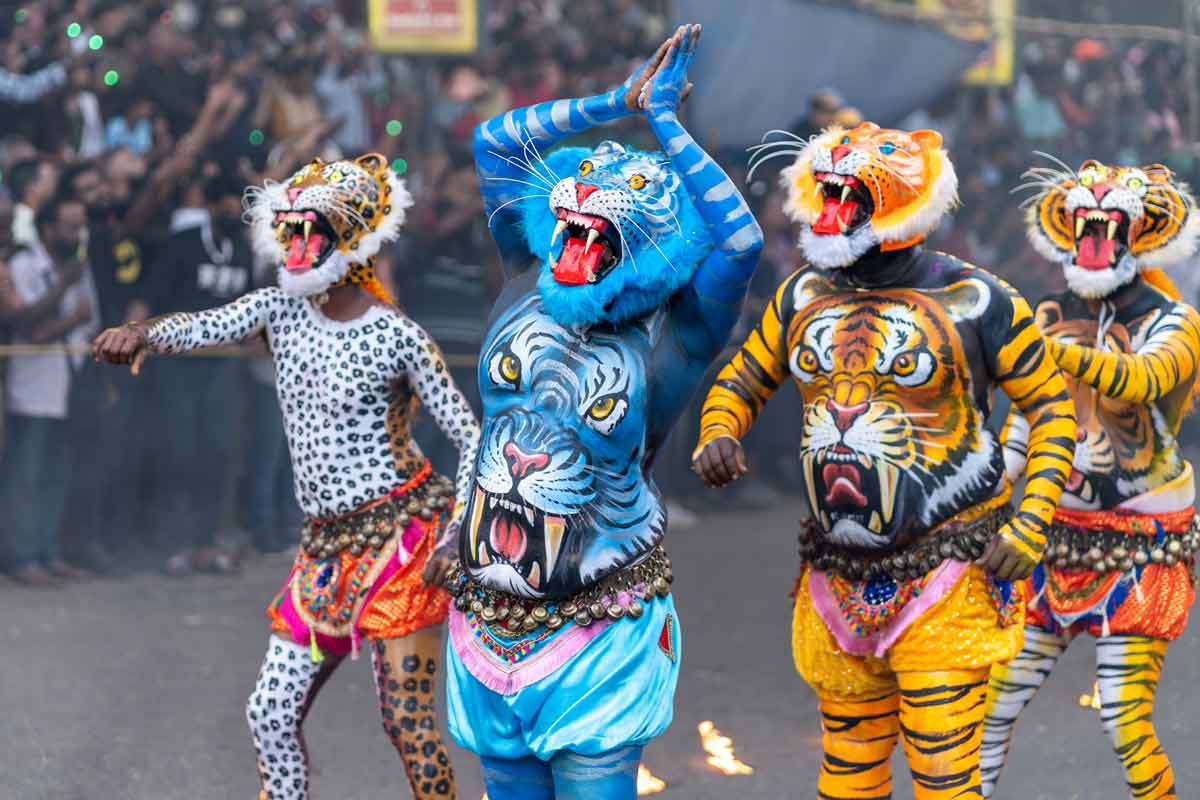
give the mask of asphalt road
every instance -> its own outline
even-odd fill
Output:
[[[267,631],[262,609],[286,573],[288,558],[280,556],[251,562],[242,577],[175,580],[149,575],[119,582],[95,580],[54,591],[29,591],[0,580],[0,798],[7,800],[250,800],[256,796],[256,768],[241,708],[257,671]],[[789,598],[796,567],[792,510],[749,514],[706,514],[698,528],[672,532],[667,543],[676,565],[676,598],[684,629],[682,672],[673,727],[646,750],[645,764],[669,785],[658,797],[697,800],[813,798],[820,754],[815,698],[792,669],[788,642]],[[1093,648],[1082,639],[1070,651],[1021,722],[1000,797],[1027,800],[1117,799],[1129,796],[1094,711],[1078,706],[1079,694],[1091,688]],[[346,663],[327,686],[308,721],[307,737],[314,760],[314,798],[408,798],[400,764],[378,726],[368,662]],[[1160,735],[1174,758],[1181,798],[1200,798],[1200,638],[1194,625],[1168,656],[1156,717]],[[705,765],[696,725],[707,718],[734,741],[737,756],[755,769],[752,775],[729,777]],[[478,766],[466,753],[454,749],[462,799],[475,800],[482,795]],[[913,797],[899,757],[897,799]]]

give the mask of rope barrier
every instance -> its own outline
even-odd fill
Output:
[[[57,354],[80,355],[91,355],[93,347],[89,344],[58,344],[16,344],[0,345],[0,359]],[[243,358],[266,357],[260,352],[251,352],[244,348],[233,346],[205,348],[178,355],[196,358]],[[442,356],[449,367],[475,367],[478,362],[478,357],[474,355],[449,354]]]

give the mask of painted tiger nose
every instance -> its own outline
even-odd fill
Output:
[[[1076,438],[1077,442],[1084,442],[1087,436],[1087,432],[1082,428],[1078,428],[1076,432]]]
[[[1101,199],[1112,190],[1111,186],[1107,184],[1094,184],[1091,188],[1092,193],[1097,201],[1103,200]]]
[[[515,443],[509,442],[505,446],[503,451],[509,465],[510,472],[515,479],[521,479],[531,472],[545,468],[549,461],[549,456],[543,453],[529,454],[520,449]]]
[[[288,187],[287,192],[288,198],[290,203],[294,204],[304,188],[299,187]]]
[[[833,164],[836,165],[839,161],[850,153],[852,149],[848,146],[842,145],[833,147],[831,155]]]
[[[577,201],[580,208],[588,197],[595,192],[599,190],[599,187],[595,185],[583,183],[576,183]]]
[[[851,426],[856,418],[862,414],[868,409],[868,402],[861,402],[853,405],[845,406],[839,403],[835,400],[830,400],[828,404],[829,410],[833,413],[835,425],[840,432],[846,432]]]

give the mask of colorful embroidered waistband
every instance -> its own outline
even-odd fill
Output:
[[[437,514],[450,508],[453,501],[454,486],[448,478],[434,473],[430,464],[427,460],[420,470],[410,480],[394,489],[387,495],[372,501],[345,515],[328,519],[308,518],[303,522],[301,534],[301,548],[312,558],[329,558],[346,549],[357,557],[369,549],[379,549],[397,531],[404,531],[415,517],[428,522]]]
[[[1190,507],[1177,511],[1155,514],[1143,514],[1120,509],[1092,510],[1078,510],[1059,507],[1054,514],[1054,522],[1062,525],[1090,530],[1101,530],[1125,533],[1131,535],[1155,535],[1160,528],[1167,533],[1184,533],[1191,527],[1195,512],[1194,508]]]
[[[481,585],[469,576],[456,561],[446,583],[447,591],[455,598],[454,605],[460,611],[470,611],[489,627],[492,635],[507,638],[525,636],[543,627],[554,631],[570,622],[580,627],[607,620],[615,621],[626,616],[637,618],[644,612],[643,604],[657,596],[669,595],[673,575],[670,561],[660,543],[640,561],[599,581],[578,594],[566,598],[532,600]]]

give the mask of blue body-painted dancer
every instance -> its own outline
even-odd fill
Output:
[[[453,577],[448,682],[450,730],[461,745],[481,755],[490,800],[633,799],[641,747],[669,725],[678,670],[679,626],[669,592],[670,564],[660,546],[667,520],[651,472],[654,456],[735,322],[762,246],[761,230],[730,179],[694,141],[676,117],[700,26],[684,26],[620,88],[596,97],[549,102],[513,111],[481,124],[476,132],[476,161],[492,230],[509,278],[493,312],[479,367],[484,424],[474,483],[463,518],[459,571]],[[571,134],[642,111],[664,152],[634,152],[614,143],[539,153]]]

